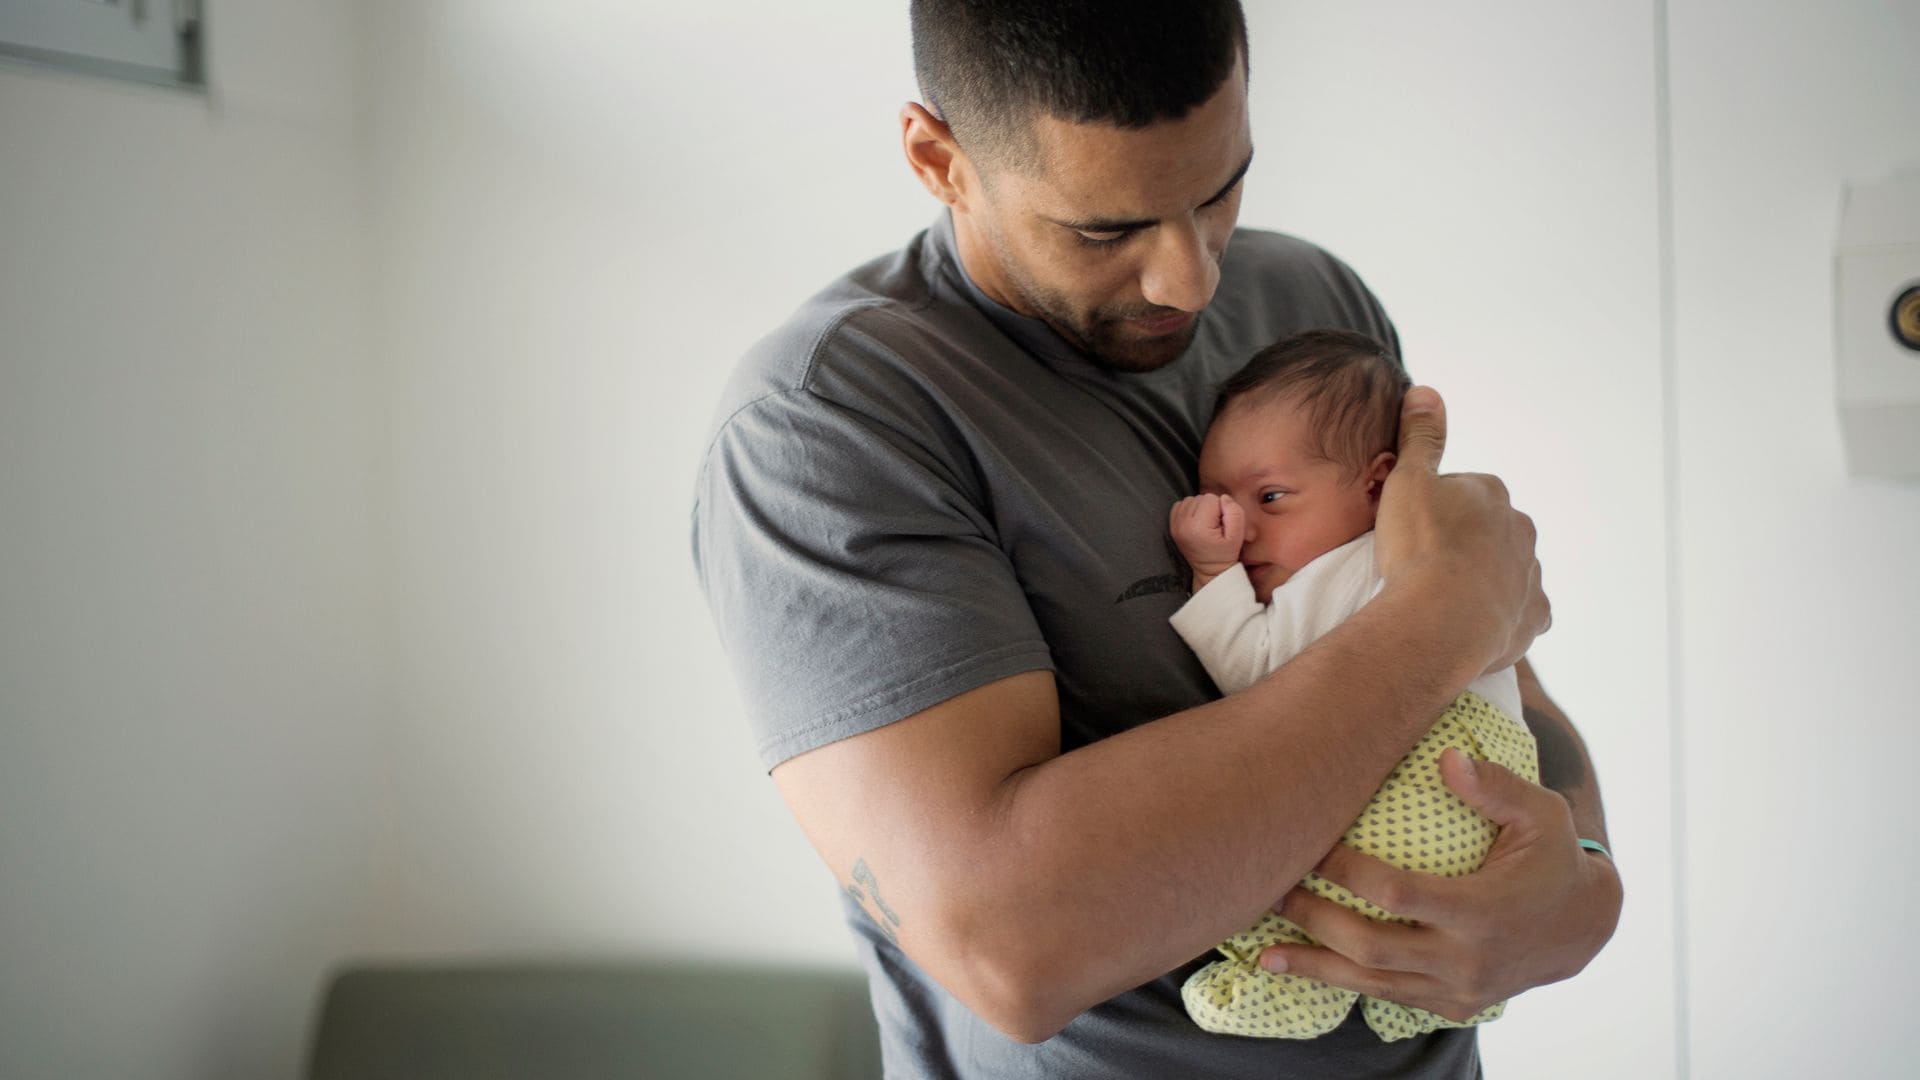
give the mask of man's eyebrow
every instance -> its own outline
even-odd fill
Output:
[[[1211,197],[1202,206],[1210,206],[1222,201],[1237,187],[1249,170],[1253,159],[1253,152],[1250,148],[1249,153],[1240,166],[1228,181]]]
[[[1159,224],[1159,219],[1115,220],[1111,219],[1063,220],[1048,218],[1052,222],[1063,227],[1085,232],[1130,232]],[[1212,206],[1224,200],[1242,180],[1251,166],[1253,155],[1251,149],[1247,157],[1227,182],[1212,196],[1202,203],[1202,207]]]

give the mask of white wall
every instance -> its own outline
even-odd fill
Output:
[[[838,269],[895,245],[932,217],[888,145],[893,112],[912,90],[901,6],[878,2],[835,9],[768,3],[721,18],[691,5],[572,4],[560,9],[468,1],[376,5],[369,140],[383,356],[392,374],[401,803],[396,946],[402,953],[648,953],[735,959],[852,962],[832,885],[755,760],[735,692],[692,576],[687,525],[695,466],[721,381],[746,346]]]
[[[898,160],[893,112],[914,94],[898,0],[736,5],[725,17],[667,4],[414,0],[361,6],[233,5],[211,39],[219,107],[159,91],[0,68],[0,838],[0,1076],[293,1076],[309,999],[328,963],[348,956],[653,955],[845,962],[833,888],[760,770],[688,564],[685,514],[710,403],[743,348],[836,271],[900,243],[935,212]],[[1630,896],[1619,936],[1579,980],[1529,993],[1484,1037],[1493,1076],[1895,1075],[1914,1037],[1884,1028],[1901,996],[1874,961],[1913,962],[1914,935],[1844,932],[1889,922],[1915,878],[1876,838],[1914,816],[1892,800],[1913,701],[1915,489],[1845,479],[1831,404],[1827,286],[1839,180],[1915,163],[1914,7],[1857,0],[1811,13],[1674,0],[1675,398],[1662,390],[1657,72],[1659,5],[1253,3],[1255,164],[1244,220],[1318,239],[1358,267],[1396,315],[1415,373],[1449,395],[1453,465],[1499,471],[1538,521],[1558,625],[1536,652],[1544,677],[1590,738]],[[1679,655],[1686,812],[1670,814],[1670,645]],[[1811,897],[1777,867],[1807,850],[1836,853],[1843,887]],[[1675,992],[1675,890],[1682,887],[1688,985]],[[1787,1024],[1772,992],[1797,979],[1810,1019]],[[1680,438],[1670,463],[1661,420],[1671,404]]]
[[[1920,530],[1920,485],[1847,478],[1834,405],[1832,266],[1842,182],[1920,168],[1920,4],[1858,0],[1814,6],[1673,0],[1672,21],[1680,582],[1688,887],[1686,932],[1693,1075],[1701,1077],[1912,1076],[1920,1032],[1903,1014],[1920,945],[1906,912],[1919,884],[1909,849],[1920,811],[1909,797],[1920,689],[1920,572],[1913,561]]]
[[[216,5],[211,61],[217,100],[6,65],[0,68],[0,1075],[10,1080],[289,1078],[322,969],[373,933],[388,723],[381,671],[390,650],[381,613],[384,541],[376,534],[375,475],[380,395],[364,315],[358,157],[353,143],[355,22],[349,7],[284,2]]]

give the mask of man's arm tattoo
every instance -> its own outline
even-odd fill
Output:
[[[853,882],[844,886],[848,895],[863,906],[873,921],[892,944],[899,945],[896,928],[901,922],[900,917],[882,898],[876,877],[862,857],[856,861],[852,871]],[[867,902],[869,894],[872,901],[871,906]]]
[[[1564,795],[1587,783],[1588,775],[1583,756],[1566,721],[1532,705],[1523,705],[1524,719],[1535,738],[1538,749],[1541,785]]]

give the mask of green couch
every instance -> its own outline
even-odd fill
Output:
[[[696,1078],[770,1080],[860,1080],[881,1077],[877,1033],[864,977],[859,971],[653,964],[611,965],[352,966],[339,971],[328,980],[308,1058],[308,1080],[612,1080]]]

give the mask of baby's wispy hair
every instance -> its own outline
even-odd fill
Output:
[[[1369,335],[1346,330],[1317,329],[1298,333],[1261,350],[1242,369],[1222,384],[1215,402],[1216,418],[1235,405],[1289,402],[1307,411],[1314,442],[1310,448],[1320,459],[1340,466],[1349,481],[1361,476],[1378,453],[1396,449],[1402,399],[1412,383],[1397,360],[1384,344]]]

